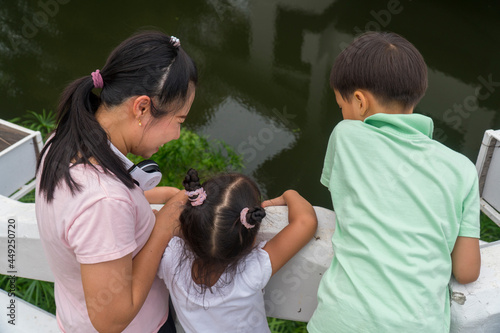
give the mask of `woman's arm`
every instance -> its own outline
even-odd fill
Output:
[[[179,192],[180,190],[174,187],[160,186],[147,191],[143,191],[146,198],[150,204],[163,204],[165,203]]]
[[[298,252],[306,245],[315,234],[317,227],[317,218],[314,210],[310,203],[301,196],[295,190],[288,190],[281,196],[277,198],[263,202],[262,207],[281,205],[287,205],[289,213],[289,224],[270,240],[266,244],[263,248],[269,255],[271,262],[273,275],[293,257]]]
[[[452,269],[454,277],[459,283],[464,284],[470,283],[476,281],[479,277],[481,262],[479,243],[478,238],[462,237],[459,236],[456,241],[454,248],[451,254],[452,262]]]
[[[131,253],[120,259],[94,264],[81,264],[81,274],[87,309],[92,324],[99,332],[120,332],[124,330],[137,314],[141,308],[152,286],[164,250],[171,238],[178,230],[178,218],[186,199],[186,195],[182,192],[172,198],[160,211],[155,214],[156,218],[155,225],[149,239],[139,253],[133,259]]]

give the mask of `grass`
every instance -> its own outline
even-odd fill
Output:
[[[485,215],[486,214],[481,213],[480,222],[481,224],[480,239],[487,242],[493,242],[499,240],[500,240],[500,227],[496,224],[489,218]]]

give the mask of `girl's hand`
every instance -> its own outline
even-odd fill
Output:
[[[159,186],[144,192],[144,194],[146,198],[150,204],[164,204],[170,199],[180,192],[180,190],[174,187],[160,186]]]
[[[283,195],[280,196],[273,199],[268,199],[270,200],[263,201],[261,205],[263,208],[271,206],[281,206],[286,205],[286,202],[283,196]]]
[[[273,275],[283,266],[313,238],[317,228],[317,218],[314,209],[310,203],[294,190],[289,190],[284,192],[282,196],[262,203],[263,207],[275,205],[288,205],[288,216],[289,224],[270,240],[266,244],[263,248],[269,255],[271,263]]]

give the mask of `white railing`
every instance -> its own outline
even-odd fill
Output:
[[[308,321],[317,305],[316,293],[321,276],[330,264],[333,254],[330,240],[335,227],[335,212],[319,207],[315,207],[319,224],[315,238],[274,276],[266,287],[265,302],[268,316],[299,321]],[[48,281],[54,281],[41,245],[35,215],[34,204],[27,204],[12,200],[22,195],[23,190],[11,196],[14,186],[5,190],[7,194],[0,192],[0,255],[0,274],[10,275]],[[466,285],[460,285],[452,278],[450,282],[452,323],[450,332],[496,333],[500,332],[500,241],[492,243],[482,243],[481,248],[482,263],[480,277],[476,282]],[[482,211],[500,225],[500,154],[497,149],[500,145],[500,131],[489,130],[485,133],[476,164],[479,178]],[[0,332],[58,332],[55,317],[4,292],[0,292],[0,307],[7,313],[0,315]],[[269,239],[287,224],[287,207],[268,207],[268,214],[261,229],[261,239]],[[39,139],[35,140],[22,139],[27,142],[25,151],[27,156],[15,157],[16,164],[22,161],[34,170],[35,157],[41,147],[40,133],[31,131],[27,134]],[[0,165],[9,168],[13,166],[13,162],[9,160],[15,149],[9,148],[0,154],[1,161]],[[13,243],[14,235],[15,230],[15,256],[9,257],[8,245]],[[24,183],[24,179],[13,179],[21,187]],[[9,177],[17,172],[4,172],[3,175]],[[12,129],[22,131],[17,126],[13,124]],[[12,279],[12,289],[15,289],[15,279]],[[15,325],[8,324],[15,317]],[[33,174],[26,179],[32,178],[34,171],[29,171]]]
[[[316,306],[316,291],[322,275],[329,265],[333,254],[330,240],[335,227],[335,212],[319,207],[315,207],[319,223],[315,238],[274,276],[266,287],[265,298],[267,315],[273,317],[307,322]],[[450,282],[452,297],[452,332],[491,332],[500,333],[500,242],[481,244],[482,265],[480,278],[476,282],[466,285],[460,285],[453,278]],[[0,230],[0,253],[7,253],[8,234],[7,227],[9,221],[16,224],[16,254],[14,268],[9,268],[6,256],[0,259],[0,274],[13,274],[17,276],[48,281],[55,281],[48,265],[40,241],[35,217],[34,204],[21,203],[0,195],[0,215],[2,219]],[[26,332],[30,331],[45,332],[58,332],[54,316],[28,306],[16,299],[17,310],[16,315],[16,327],[7,324],[6,315],[0,322],[0,332]],[[287,224],[287,207],[270,207],[268,216],[262,226],[261,239],[269,239]],[[11,298],[6,293],[0,293],[0,303],[5,312]]]

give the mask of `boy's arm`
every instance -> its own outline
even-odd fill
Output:
[[[171,198],[177,194],[180,190],[174,187],[160,186],[147,191],[143,191],[146,198],[150,204],[164,204]]]
[[[314,210],[310,203],[294,190],[288,190],[281,196],[277,198],[263,202],[262,207],[281,205],[288,205],[288,213],[289,224],[270,240],[266,244],[263,248],[269,255],[272,267],[272,276],[283,266],[313,238],[317,228],[317,218]]]
[[[479,245],[479,239],[475,238],[458,236],[454,248],[451,254],[452,262],[452,269],[454,277],[459,283],[464,284],[470,283],[475,281],[478,279],[480,271],[481,261]]]

